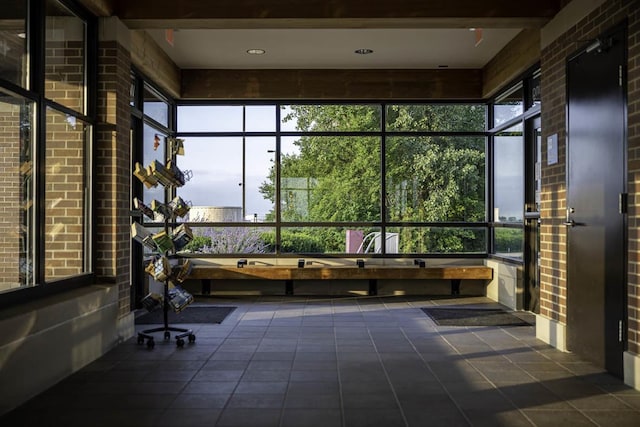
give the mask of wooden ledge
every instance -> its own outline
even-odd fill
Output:
[[[485,266],[448,266],[430,267],[396,266],[366,266],[362,268],[347,266],[335,266],[309,267],[299,268],[295,266],[247,266],[240,268],[233,266],[212,266],[196,265],[189,276],[190,279],[257,280],[321,280],[344,279],[348,280],[369,279],[396,279],[400,280],[419,279],[472,279],[491,280],[493,276],[493,269]]]

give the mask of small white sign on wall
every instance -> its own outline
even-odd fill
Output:
[[[547,137],[547,164],[552,165],[558,163],[558,134],[554,134]]]

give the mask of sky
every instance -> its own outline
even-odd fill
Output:
[[[263,219],[273,208],[273,203],[263,198],[259,191],[260,185],[266,181],[275,158],[276,136],[254,137],[227,136],[223,137],[184,137],[185,156],[177,156],[177,165],[183,171],[191,171],[193,178],[176,191],[178,195],[195,206],[242,207],[244,194],[247,218],[253,218],[254,214]],[[496,171],[495,199],[500,216],[521,218],[523,207],[523,161],[516,162],[512,159],[523,159],[520,137],[496,137],[496,163],[501,165]],[[178,106],[178,133],[183,132],[243,132],[243,105],[233,106]],[[248,105],[245,109],[246,132],[275,132],[276,106]],[[144,164],[148,165],[153,160],[164,161],[162,149],[153,149],[155,131],[146,125],[145,132]],[[283,154],[299,153],[294,144],[296,137],[282,137],[281,148]],[[154,198],[162,200],[162,188],[145,190],[145,200],[149,201]],[[281,123],[281,131],[297,131],[296,122]],[[244,180],[242,175],[243,151],[246,165]],[[281,117],[285,116],[288,111],[282,110]],[[161,113],[158,118],[164,120]]]

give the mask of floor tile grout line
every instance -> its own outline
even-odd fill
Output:
[[[536,426],[536,423],[527,415],[525,411],[521,408],[499,387],[482,372],[475,366],[471,363],[468,364],[471,366],[481,375],[506,399],[510,402],[519,413],[533,425]],[[540,381],[528,372],[523,369],[518,365],[509,359],[505,358],[508,363],[515,366],[527,375],[537,383],[544,387],[540,382]],[[470,331],[474,336],[487,345],[494,351],[496,350],[489,343],[474,331]],[[553,393],[554,392],[547,387],[545,387],[548,390]],[[503,328],[499,329],[504,332]]]
[[[338,356],[338,342],[337,329],[335,325],[334,312],[334,303],[332,300],[331,305],[331,312],[333,328],[334,346],[336,357],[336,368],[338,383],[338,390],[340,406],[340,410],[341,426],[346,426],[346,420],[344,400],[344,395],[341,375],[340,372]]]
[[[424,365],[433,376],[436,381],[445,392],[447,396],[455,406],[458,410],[458,411],[468,424],[469,426],[473,426],[472,422],[465,412],[458,403],[453,397],[450,392],[438,376],[433,370],[429,363],[425,360],[423,355],[418,351],[413,342],[408,337],[404,328],[400,327],[400,330],[403,335],[409,342],[412,347]],[[444,340],[447,344],[457,351],[448,341]],[[439,337],[441,335],[438,333]]]
[[[409,427],[409,423],[396,391],[391,380],[388,372],[384,364],[375,341],[372,336],[371,331],[368,325],[365,325],[367,329],[368,334],[374,348],[379,361],[381,365],[387,381],[390,387],[396,403],[399,409],[401,415],[406,427]],[[389,311],[389,308],[381,301],[382,304],[386,311]]]
[[[529,372],[524,369],[517,363],[507,358],[511,364],[516,366],[532,378],[539,385],[558,397],[559,401],[565,402],[569,406],[589,420],[595,425],[599,426],[600,424],[588,415],[588,411],[583,410],[576,406],[571,401],[556,395],[556,393],[537,378]],[[569,373],[575,378],[580,380],[577,374],[556,361],[541,353],[529,345],[522,343],[528,348],[532,350],[537,354],[549,360],[562,368]],[[494,350],[494,347],[479,335],[473,332],[474,335]],[[607,395],[612,396],[608,391],[596,384],[591,384],[602,391]],[[506,334],[521,342],[523,342],[503,328],[499,329]],[[633,407],[620,399],[617,399],[630,408],[636,410]],[[524,413],[524,410],[518,409]]]

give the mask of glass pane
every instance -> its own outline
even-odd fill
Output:
[[[12,97],[0,92],[0,158],[0,198],[3,202],[0,206],[0,292],[33,285],[33,236],[34,195],[33,120],[34,104],[25,100]]]
[[[45,277],[46,281],[64,278],[86,272],[85,258],[86,250],[86,237],[87,211],[89,203],[88,197],[90,185],[88,171],[86,167],[86,152],[91,128],[79,120],[51,109],[47,109],[46,126],[45,223],[44,245],[45,249]]]
[[[391,221],[433,222],[440,221],[465,221],[472,222],[485,221],[486,214],[485,199],[485,137],[389,137],[386,142],[386,199],[387,219]]]
[[[150,126],[144,123],[143,130],[143,161],[141,166],[146,168],[148,172],[153,161],[159,162],[166,167],[166,135]],[[149,206],[154,199],[164,203],[165,195],[165,188],[160,184],[153,186],[144,185],[143,198],[143,202]],[[157,217],[156,220],[162,220],[162,217]]]
[[[527,109],[537,105],[541,104],[541,83],[540,72],[538,71],[533,77],[529,78],[528,83],[528,102]]]
[[[178,132],[241,132],[243,129],[243,106],[218,106],[205,105],[201,106],[177,106],[177,128]]]
[[[522,228],[504,228],[500,227],[498,228],[494,228],[494,254],[519,259],[523,258],[524,233]]]
[[[486,128],[486,106],[478,104],[467,105],[463,104],[429,104],[425,105],[418,104],[414,105],[387,105],[386,120],[386,131],[436,131],[445,132],[452,131],[471,132],[476,131],[483,132]]]
[[[360,253],[380,253],[380,229],[376,227],[366,228],[338,227],[282,227],[280,249],[282,253],[340,254],[347,253],[355,254]],[[275,235],[272,243],[275,244]]]
[[[380,220],[380,139],[373,137],[340,136],[332,137],[294,137],[282,138],[281,147],[281,221],[301,221],[324,222],[347,221],[371,221]]]
[[[143,113],[163,126],[168,127],[169,107],[168,103],[163,100],[145,85],[144,90],[144,96]]]
[[[244,186],[245,196],[245,219],[250,221],[259,222],[263,222],[267,219],[273,221],[274,217],[275,202],[272,183],[275,175],[275,153],[276,143],[275,138],[267,137],[269,138],[246,138],[245,161],[245,182]]]
[[[524,96],[522,83],[513,88],[496,100],[493,106],[494,121],[493,126],[497,126],[523,114],[523,100]]]
[[[274,246],[272,242],[275,235],[275,229],[268,227],[216,227],[200,226],[190,223],[194,238],[185,248],[185,252],[210,255],[215,254],[265,254],[274,252]]]
[[[129,90],[130,106],[138,107],[137,103],[137,80],[135,76],[136,75],[131,75],[131,78]]]
[[[27,0],[16,0],[18,1],[4,2],[0,11],[0,78],[8,81],[12,83],[26,88],[28,84],[27,79],[28,69],[26,20],[27,14]]]
[[[250,132],[275,132],[276,128],[275,107],[274,105],[269,105],[265,106],[245,106],[245,131]]]
[[[185,138],[184,143],[185,156],[177,156],[177,165],[182,171],[194,177],[183,186],[177,189],[177,194],[193,206],[189,221],[195,221],[195,207],[202,207],[227,210],[237,212],[237,221],[243,221],[242,204],[242,196],[243,146],[241,137],[217,138]]]
[[[360,131],[381,131],[381,113],[379,105],[290,105],[282,107],[281,116],[281,131],[290,131],[319,132]]]
[[[386,232],[397,235],[397,253],[404,254],[479,254],[486,253],[487,249],[487,230],[483,228],[431,227],[389,227]],[[388,249],[386,253],[394,253]],[[394,246],[389,249],[393,250]]]
[[[85,45],[86,23],[55,0],[46,0],[46,9],[45,90],[46,97],[64,106],[85,114],[85,93],[86,71],[85,62],[86,58]]]
[[[524,197],[524,143],[521,125],[517,125],[504,132],[497,134],[494,138],[494,222],[519,222],[523,221]]]

